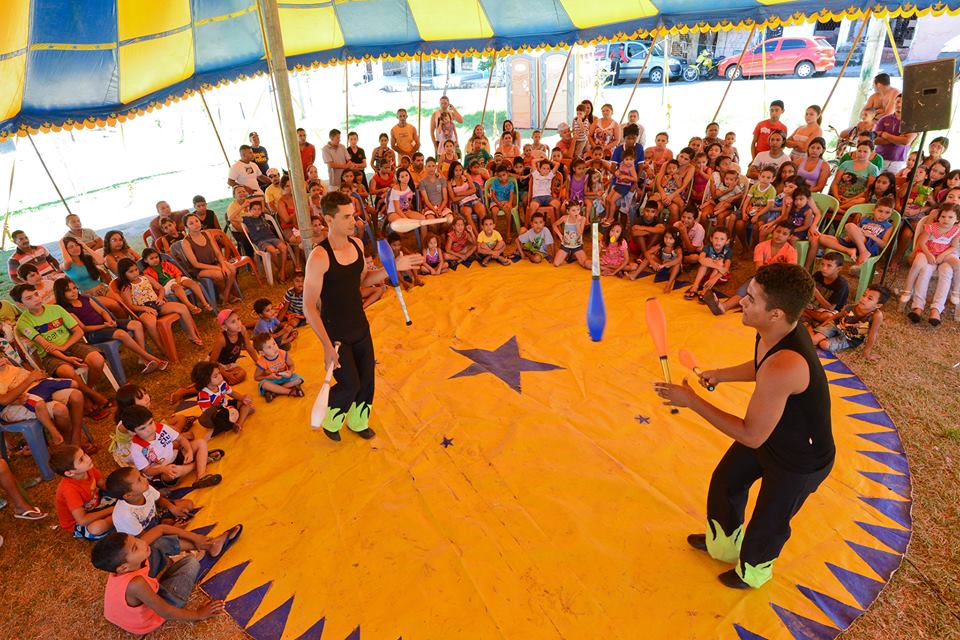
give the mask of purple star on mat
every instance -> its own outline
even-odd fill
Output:
[[[519,354],[519,350],[516,335],[495,350],[475,349],[466,349],[462,350],[451,347],[452,350],[472,360],[473,364],[450,378],[467,377],[488,373],[493,374],[518,393],[522,393],[520,374],[525,371],[549,371],[563,368],[552,364],[535,361],[523,358]]]
[[[635,420],[640,424],[650,424],[650,417],[645,416],[641,415],[637,415],[636,417],[635,415]]]
[[[451,438],[444,437],[440,445],[444,447],[444,448],[448,448],[448,447],[453,445],[454,440],[455,439]]]

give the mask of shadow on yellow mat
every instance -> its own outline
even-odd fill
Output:
[[[603,342],[591,343],[584,328],[589,272],[572,267],[521,264],[460,269],[406,294],[414,326],[405,328],[393,292],[368,310],[377,351],[377,388],[371,423],[379,436],[368,443],[345,429],[339,445],[308,428],[310,407],[324,375],[320,345],[307,330],[291,351],[308,397],[257,401],[257,412],[242,434],[217,438],[228,454],[218,465],[224,484],[190,494],[203,509],[192,526],[245,524],[245,534],[210,573],[204,589],[228,600],[227,611],[256,638],[344,637],[428,639],[541,638],[751,638],[832,637],[869,606],[899,563],[909,537],[909,477],[895,429],[871,395],[843,364],[824,355],[831,387],[838,454],[834,472],[793,521],[793,534],[775,567],[774,579],[759,591],[729,591],[715,577],[729,567],[687,547],[685,535],[703,530],[708,476],[730,441],[686,409],[672,416],[651,391],[661,372],[643,321],[643,299],[660,294],[667,316],[674,378],[687,374],[675,361],[678,349],[691,349],[706,369],[742,362],[752,357],[753,333],[733,314],[718,318],[677,292],[667,297],[649,281],[602,280],[609,318]],[[750,385],[721,385],[711,396],[725,409],[743,415]],[[252,380],[239,389],[255,395]]]

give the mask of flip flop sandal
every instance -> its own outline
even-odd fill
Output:
[[[206,474],[195,482],[192,486],[193,489],[199,489],[212,487],[218,485],[222,480],[222,476],[218,474]]]
[[[275,399],[276,395],[275,393],[268,391],[264,391],[263,396],[266,402],[270,403]]]
[[[151,374],[159,368],[159,364],[156,360],[152,360],[147,362],[141,372],[142,375]]]
[[[226,551],[233,545],[243,532],[243,524],[239,524],[229,530],[234,532],[232,536],[228,532],[228,536],[218,555],[209,554],[209,557],[213,559],[218,559],[223,556]]]
[[[41,511],[35,507],[22,513],[14,513],[14,518],[28,520],[40,520],[46,518],[48,514]]]
[[[208,462],[217,462],[221,460],[225,456],[225,452],[220,449],[214,449],[208,451]]]
[[[684,295],[684,299],[688,300],[692,300],[693,299],[697,296],[696,292],[692,291],[693,290],[688,290]]]

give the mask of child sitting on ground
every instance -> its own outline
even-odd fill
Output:
[[[517,240],[517,250],[521,258],[527,258],[533,263],[537,264],[552,258],[555,250],[552,235],[545,225],[545,216],[541,211],[531,215],[531,228],[522,231]]]
[[[636,269],[636,265],[631,264],[626,240],[622,238],[622,225],[618,223],[613,223],[608,232],[601,237],[600,262],[601,275],[608,276],[621,276]]]
[[[269,404],[278,395],[286,395],[296,397],[304,397],[302,386],[305,380],[299,375],[294,372],[294,364],[288,353],[280,349],[273,336],[267,333],[259,333],[254,335],[253,344],[259,355],[256,365],[255,380],[259,381],[259,392]]]
[[[864,356],[868,361],[875,362],[881,357],[873,352],[884,317],[881,308],[890,296],[890,291],[882,285],[871,284],[866,290],[861,298],[856,304],[848,305],[845,309],[834,313],[831,319],[813,329],[809,329],[814,344],[822,349],[833,352],[856,347],[865,342]]]
[[[628,277],[632,280],[636,280],[648,268],[654,272],[655,281],[665,273],[667,277],[667,282],[664,288],[664,293],[672,292],[677,277],[681,269],[683,257],[680,238],[680,231],[674,227],[663,232],[662,245],[654,243],[648,248],[643,259],[638,262],[636,268]]]
[[[811,237],[810,253],[815,254],[820,246],[846,253],[858,266],[864,264],[868,258],[878,255],[895,234],[891,220],[894,202],[892,197],[881,197],[869,215],[863,215],[859,223],[846,222],[843,238],[824,234]]]
[[[802,314],[801,321],[812,326],[817,326],[829,320],[837,310],[846,306],[849,293],[849,286],[845,278],[841,274],[844,258],[842,254],[831,250],[822,257],[819,270],[813,276],[815,284],[814,293],[814,298]]]
[[[724,281],[729,275],[732,259],[732,250],[728,244],[728,237],[725,229],[717,228],[712,233],[710,243],[699,256],[699,268],[693,283],[685,293],[684,298],[689,300],[695,298],[702,300],[706,292],[710,291],[717,284]]]
[[[236,426],[235,430],[238,434],[242,429],[247,418],[255,412],[251,398],[245,395],[234,391],[222,375],[219,368],[215,363],[207,362],[198,362],[191,371],[191,379],[197,392],[197,405],[202,411],[214,406],[230,407],[237,411]],[[259,359],[258,353],[255,359]]]
[[[281,311],[279,315],[280,319],[295,328],[306,325],[306,320],[303,311],[303,298],[304,274],[301,270],[293,273],[292,286],[286,291]]]
[[[553,223],[554,234],[561,239],[561,245],[554,258],[553,265],[558,267],[565,263],[575,261],[582,267],[586,269],[592,269],[592,263],[583,248],[583,234],[587,219],[582,215],[580,202],[566,202],[566,213]]]
[[[136,536],[161,523],[161,514],[169,513],[175,521],[184,521],[189,518],[194,505],[190,500],[185,499],[173,500],[163,497],[141,472],[131,467],[123,467],[112,471],[107,478],[105,487],[107,494],[118,500],[113,507],[113,525],[117,532]]]
[[[399,283],[404,290],[408,290],[416,286],[423,286],[424,282],[420,279],[418,270],[414,269],[398,272]],[[401,237],[396,232],[390,232],[387,237],[389,243],[395,259],[403,255],[403,250]]]
[[[452,229],[448,232],[445,251],[445,258],[452,266],[466,261],[474,256],[477,248],[475,236],[472,229],[468,228],[464,219],[462,216],[458,216],[453,223]]]
[[[231,385],[239,384],[246,379],[246,371],[236,363],[244,351],[255,361],[258,357],[237,310],[221,309],[217,315],[217,323],[222,330],[216,337],[210,355],[210,360],[220,365],[222,377]]]
[[[223,600],[211,600],[195,611],[184,608],[193,590],[201,568],[196,556],[188,555],[174,562],[170,559],[184,550],[199,549],[218,559],[242,532],[242,525],[237,525],[216,538],[210,538],[165,525],[159,525],[139,537],[115,532],[98,541],[91,554],[92,563],[97,568],[109,573],[104,598],[104,616],[109,621],[127,632],[139,635],[147,634],[162,626],[165,620],[197,621],[209,618],[222,612],[225,608]]]
[[[223,478],[218,474],[206,474],[207,462],[216,462],[223,456],[222,452],[214,451],[208,453],[207,440],[200,438],[190,441],[180,438],[178,433],[170,427],[155,421],[152,412],[145,407],[135,405],[126,409],[121,413],[120,420],[124,427],[133,433],[130,455],[135,467],[163,486],[172,486],[192,471],[196,471],[197,479],[192,487],[196,489],[214,486],[220,483]]]
[[[377,284],[368,286],[360,286],[360,290],[362,301],[362,308],[366,308],[381,298],[386,291],[387,281],[382,281]],[[370,254],[365,257],[366,266],[368,273],[377,271],[381,269],[376,263],[374,259]]]
[[[644,204],[640,217],[631,229],[631,239],[628,246],[632,253],[643,258],[649,248],[660,243],[665,227],[660,216],[660,208],[658,203],[648,199]]]
[[[487,266],[491,260],[496,260],[504,266],[511,264],[509,259],[503,254],[506,247],[504,240],[500,233],[495,229],[495,219],[489,216],[482,221],[482,228],[477,238],[477,252],[481,266]]]
[[[679,231],[683,256],[683,265],[699,264],[700,259],[699,256],[703,250],[705,237],[705,230],[701,224],[697,222],[694,213],[689,211],[684,211],[681,215],[680,220],[674,223],[673,227]]]
[[[151,396],[144,387],[131,383],[127,383],[118,388],[116,394],[116,428],[111,437],[109,449],[117,464],[122,467],[134,467],[130,454],[133,433],[124,428],[120,420],[120,415],[127,407],[138,405],[150,408],[151,404]],[[181,434],[181,438],[193,439],[194,435],[188,431],[196,419],[192,416],[188,417],[181,414],[172,414],[161,421]]]
[[[50,447],[50,465],[54,472],[63,477],[56,489],[55,506],[61,529],[70,533],[76,538],[91,540],[100,539],[112,530],[113,500],[100,495],[105,488],[104,478],[88,454],[73,444]]]
[[[797,251],[789,241],[793,230],[791,223],[787,221],[780,221],[774,228],[770,239],[759,243],[754,251],[754,262],[757,269],[768,264],[779,262],[797,264]],[[714,291],[710,290],[703,294],[703,299],[714,315],[721,315],[727,311],[740,308],[740,300],[747,295],[748,278],[738,289],[734,295],[721,302]]]
[[[277,344],[284,348],[288,348],[297,337],[298,333],[291,325],[282,323],[277,316],[277,312],[270,300],[265,298],[260,298],[254,302],[254,311],[258,317],[258,319],[254,327],[254,334],[265,333],[271,335],[277,340]]]
[[[440,248],[439,237],[434,234],[428,234],[425,245],[423,250],[424,262],[421,266],[421,273],[425,275],[439,275],[447,271],[449,267]]]
[[[142,260],[145,265],[144,273],[159,284],[167,295],[173,295],[194,314],[198,314],[202,310],[187,297],[186,288],[193,293],[194,299],[205,311],[212,312],[212,307],[207,300],[199,284],[194,280],[186,276],[176,264],[162,257],[156,249],[147,246],[142,253]]]

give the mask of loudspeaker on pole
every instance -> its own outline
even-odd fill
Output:
[[[953,58],[906,65],[903,72],[904,86],[902,94],[902,118],[901,131],[908,132],[931,131],[949,129],[951,116],[954,63]]]

